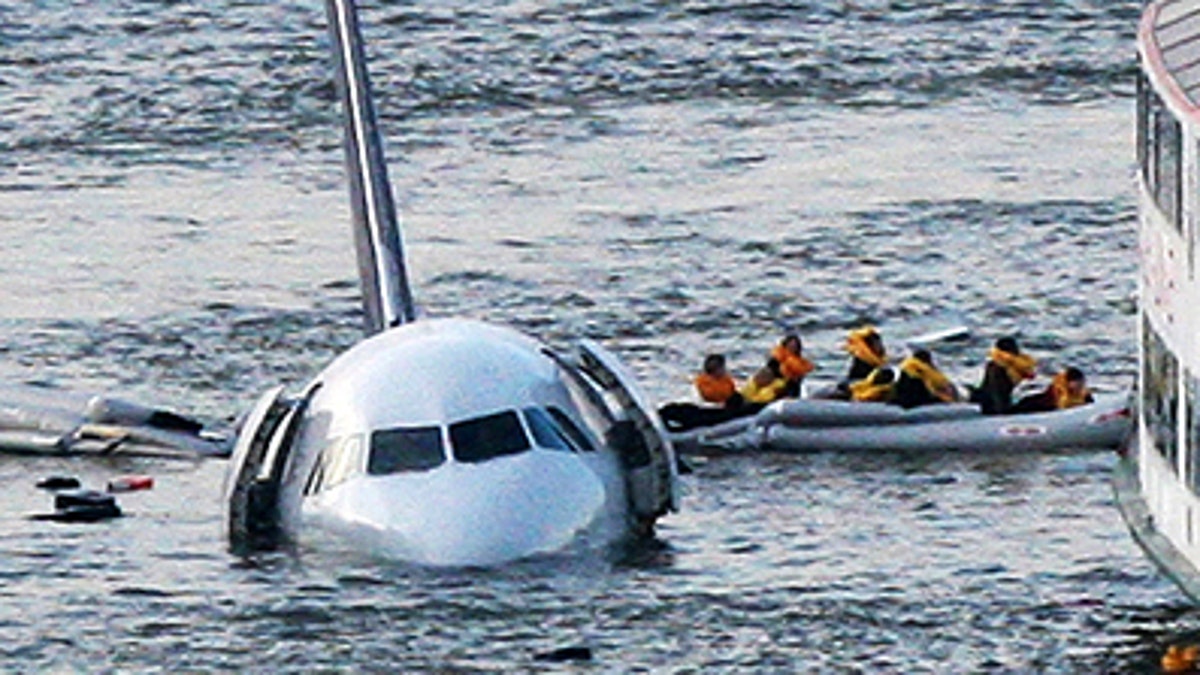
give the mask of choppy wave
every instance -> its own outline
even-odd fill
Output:
[[[1123,386],[1134,372],[1135,213],[1125,145],[1137,3],[907,0],[709,2],[498,1],[370,4],[364,15],[389,139],[410,150],[404,183],[419,301],[431,315],[464,315],[517,326],[564,350],[586,335],[619,351],[656,402],[689,395],[689,373],[706,351],[721,350],[745,373],[785,329],[798,329],[822,374],[841,372],[844,329],[866,320],[889,328],[943,310],[966,317],[974,337],[936,349],[940,364],[969,381],[996,335],[1013,332],[1048,365],[1079,364],[1100,384]],[[9,669],[34,671],[249,670],[557,670],[535,657],[563,646],[587,646],[595,670],[1132,672],[1154,668],[1165,644],[1194,641],[1198,616],[1136,550],[1111,505],[1107,452],[1044,456],[747,456],[695,462],[680,513],[664,520],[655,543],[615,561],[540,561],[495,571],[432,572],[320,548],[249,559],[232,558],[221,541],[220,464],[127,459],[0,458],[0,653]],[[5,303],[0,335],[0,378],[75,391],[109,391],[230,425],[264,388],[283,383],[295,389],[360,337],[360,315],[337,163],[341,155],[319,1],[113,2],[49,1],[0,5],[0,153]],[[45,474],[77,473],[91,486],[130,472],[154,474],[156,490],[120,497],[129,518],[89,527],[45,525],[23,518],[49,503],[32,485]]]
[[[538,110],[563,110],[585,132],[590,111],[645,103],[718,100],[853,107],[924,107],[959,101],[1004,98],[1047,104],[1069,104],[1130,93],[1134,65],[1129,57],[1138,4],[1077,1],[1063,3],[815,2],[681,2],[440,3],[429,6],[370,6],[365,13],[382,112],[393,136],[404,135],[407,123],[424,118],[479,113],[502,115]],[[320,3],[159,3],[141,6],[79,5],[63,1],[3,9],[5,51],[0,60],[0,146],[10,165],[25,153],[74,153],[117,161],[183,161],[188,155],[238,153],[257,147],[323,147],[337,143],[334,105]]]

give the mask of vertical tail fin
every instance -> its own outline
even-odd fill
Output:
[[[402,247],[396,210],[387,173],[366,67],[365,56],[354,0],[325,0],[333,48],[337,90],[343,108],[346,161],[351,199],[354,233],[365,317],[365,332],[370,335],[413,320],[415,314]]]

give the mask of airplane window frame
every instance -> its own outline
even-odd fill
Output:
[[[407,473],[421,473],[438,468],[446,462],[448,454],[441,426],[431,425],[429,426],[412,426],[375,430],[371,432],[365,469],[367,476],[383,476]],[[379,470],[375,462],[378,449],[382,447],[382,439],[388,436],[402,438],[406,434],[412,436],[419,435],[421,443],[436,439],[437,461],[432,461],[434,453],[428,451],[433,449],[432,445],[416,448],[425,454],[423,461],[399,465],[395,464],[388,466],[394,470]],[[405,452],[397,456],[422,457]],[[394,469],[397,465],[401,468]]]
[[[559,425],[579,451],[586,452],[596,452],[600,445],[587,428],[579,426],[566,412],[555,406],[550,406],[546,409]]]
[[[537,447],[547,450],[569,452],[579,452],[574,442],[554,416],[545,408],[537,406],[528,406],[521,411],[529,434]]]
[[[467,464],[478,464],[504,457],[514,456],[533,450],[534,444],[517,410],[509,409],[458,421],[450,424],[447,429],[448,446],[455,461]],[[494,440],[508,440],[507,445],[498,451]],[[490,433],[481,433],[489,424],[494,426]],[[464,433],[474,434],[474,438],[461,438]],[[503,425],[508,428],[500,429],[496,423]],[[521,443],[512,443],[518,439]]]
[[[361,475],[364,471],[365,438],[363,434],[353,434],[332,439],[319,454],[306,482],[304,492],[305,496],[321,493],[345,482],[356,475]]]

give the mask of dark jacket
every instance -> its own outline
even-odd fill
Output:
[[[932,394],[922,380],[911,376],[902,371],[895,386],[895,395],[893,402],[906,409],[942,402]]]
[[[870,375],[877,368],[858,358],[852,358],[852,360],[847,377],[846,382],[851,383],[857,382],[864,379]]]
[[[723,407],[701,406],[690,403],[669,403],[661,407],[657,412],[667,431],[680,432],[696,428],[717,425],[740,417],[753,415],[765,407],[765,404],[757,404],[740,402],[740,395],[734,395],[739,399],[739,403]]]
[[[984,376],[980,385],[972,392],[971,401],[980,405],[984,415],[1009,414],[1012,410],[1013,404],[1012,395],[1016,385],[1009,377],[1006,368],[990,361],[986,364]]]
[[[1053,386],[1051,385],[1041,391],[1021,398],[1012,408],[1011,412],[1015,414],[1050,412],[1058,410],[1058,406]],[[1086,398],[1086,403],[1093,403],[1094,399],[1089,393]]]

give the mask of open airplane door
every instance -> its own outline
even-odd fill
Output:
[[[622,444],[634,447],[621,449],[627,460],[629,497],[634,513],[640,517],[653,519],[670,511],[678,510],[679,501],[678,468],[674,449],[658,416],[647,403],[628,372],[616,357],[597,343],[586,339],[580,342],[580,354],[583,368],[616,400],[627,418],[622,423],[630,425],[632,436]]]
[[[232,548],[237,552],[272,547],[282,535],[280,519],[279,490],[283,469],[289,453],[292,432],[304,410],[307,396],[299,401],[282,398],[284,386],[280,385],[269,390],[261,396],[244,421],[233,450],[227,471],[224,495],[226,514],[226,533]]]

